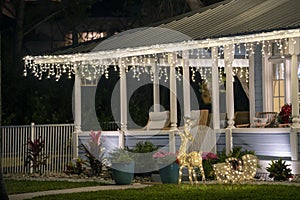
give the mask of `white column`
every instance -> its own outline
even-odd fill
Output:
[[[73,158],[74,160],[78,158],[78,135],[81,131],[81,122],[82,124],[81,117],[81,79],[77,72],[77,70],[75,70],[75,74],[74,91],[74,116],[75,132],[73,138],[73,147],[74,145],[73,152]]]
[[[159,112],[160,110],[160,98],[159,81],[159,71],[156,61],[153,65],[152,63],[153,77],[153,100],[154,112]]]
[[[213,130],[220,129],[220,113],[219,104],[220,106],[219,99],[219,80],[218,61],[218,48],[216,47],[212,47],[211,50],[212,68],[212,107],[213,125]]]
[[[299,122],[300,121],[299,116],[299,95],[298,86],[299,88],[298,79],[298,57],[297,57],[300,51],[300,38],[294,38],[293,42],[290,38],[289,43],[289,52],[292,56],[291,61],[291,96],[292,110],[293,122],[292,127],[290,133],[291,154],[291,159],[294,160],[298,160],[298,131],[300,127]]]
[[[75,75],[74,90],[74,122],[76,131],[79,132],[81,131],[81,122],[82,124],[81,117],[81,79],[76,71]]]
[[[289,59],[286,59],[285,62],[285,102],[288,103],[292,103],[292,96],[291,92],[293,91],[291,89],[292,85],[292,77],[294,74],[290,74],[292,73],[292,69],[291,62]],[[298,67],[297,70],[295,74],[296,77],[297,79],[297,84],[298,82]]]
[[[273,64],[272,63],[268,61],[268,57],[267,56],[263,58],[262,75],[262,80],[263,98],[263,111],[269,112],[267,111],[273,111],[273,88],[272,84],[273,84],[272,76],[272,72]],[[270,52],[265,52],[268,53]]]
[[[119,63],[118,64],[120,72],[120,112],[121,116],[120,117],[121,125],[121,129],[122,131],[126,131],[127,129],[127,91],[126,74],[124,61],[121,60],[123,59],[119,59]]]
[[[182,55],[183,59],[183,93],[184,111],[184,117],[188,117],[189,118],[191,117],[190,114],[191,107],[190,102],[190,80],[189,63],[189,53],[188,51],[184,51]]]
[[[216,47],[212,47],[211,49],[212,69],[212,110],[213,130],[213,137],[210,137],[211,141],[211,144],[215,144],[211,147],[211,152],[216,153],[218,153],[217,152],[216,143],[217,145],[216,136],[216,130],[220,129],[220,113],[219,104],[220,106],[219,97],[219,79],[218,60],[218,48]]]
[[[292,55],[291,60],[291,93],[292,111],[292,116],[299,116],[299,95],[298,86],[299,88],[298,81],[298,59],[297,57],[300,51],[300,38],[294,38],[294,41],[290,40],[289,45],[289,53]],[[295,123],[298,123],[298,120],[295,120]]]
[[[169,53],[168,56],[168,62],[170,65],[170,112],[171,128],[173,129],[177,129],[177,106],[176,83],[175,69],[176,63],[176,54],[174,53]]]
[[[253,120],[255,116],[255,79],[254,77],[255,73],[254,58],[254,54],[250,53],[249,60],[249,102],[252,102],[250,103],[249,104],[249,110],[250,114],[249,119],[250,117],[250,123],[253,123]]]
[[[234,128],[234,99],[233,80],[232,67],[232,63],[234,59],[234,46],[232,45],[226,45],[224,51],[225,70],[226,74],[226,103],[227,111],[228,123],[228,127],[226,128]]]

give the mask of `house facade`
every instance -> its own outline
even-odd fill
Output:
[[[28,56],[24,57],[25,67],[24,74],[31,73],[38,78],[54,77],[58,80],[65,73],[70,76],[75,73],[74,98],[74,117],[78,135],[85,131],[89,130],[89,126],[83,127],[82,121],[88,119],[93,124],[97,124],[94,99],[98,82],[102,77],[110,78],[109,72],[112,67],[119,75],[119,81],[114,90],[111,103],[112,111],[116,121],[120,121],[120,131],[110,134],[118,137],[118,146],[133,145],[133,141],[150,139],[159,143],[159,136],[164,136],[168,143],[160,145],[169,147],[170,151],[175,152],[180,142],[176,133],[180,130],[184,117],[191,117],[191,110],[197,110],[200,106],[195,106],[198,102],[194,100],[197,96],[190,86],[196,76],[200,77],[203,88],[203,93],[208,90],[209,96],[208,101],[211,105],[210,116],[210,127],[214,136],[209,142],[213,144],[210,151],[221,151],[224,147],[228,153],[235,146],[241,146],[245,149],[256,151],[257,155],[263,160],[275,159],[280,157],[297,163],[299,156],[299,94],[298,71],[299,67],[298,56],[300,52],[300,3],[296,0],[228,0],[149,26],[123,32],[105,40],[95,47],[91,52],[55,55],[37,56]],[[148,110],[156,112],[170,110],[170,130],[157,131],[133,130],[128,125],[128,121],[132,121],[129,106],[131,95],[144,84],[153,84],[153,106]],[[279,112],[281,107],[286,103],[291,104],[293,121],[290,127],[260,128],[236,128],[235,107],[234,88],[234,76],[239,80],[249,100],[249,122],[253,124],[257,112]],[[161,86],[167,87],[169,92],[169,108],[161,104]],[[89,95],[83,91],[88,87]],[[295,163],[294,170],[298,170]],[[224,126],[225,115],[227,119]],[[203,101],[208,100],[205,96]]]

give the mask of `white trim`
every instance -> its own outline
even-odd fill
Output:
[[[195,59],[189,58],[189,66],[209,67],[211,67],[213,63],[212,59]],[[247,59],[234,59],[232,63],[232,67],[249,67],[249,60]],[[218,59],[218,66],[221,67],[225,67],[225,60],[223,59]],[[184,64],[184,59],[177,59],[177,66],[183,66]],[[158,65],[161,66],[168,66],[170,65],[163,64]],[[163,63],[162,61],[161,63]]]

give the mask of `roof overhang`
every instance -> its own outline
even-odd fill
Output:
[[[84,78],[88,80],[93,80],[104,74],[108,78],[108,68],[113,65],[121,68],[132,65],[142,66],[146,67],[146,65],[150,66],[151,64],[145,62],[133,64],[126,61],[131,59],[131,61],[138,57],[140,59],[154,57],[155,61],[158,57],[166,55],[168,53],[182,53],[185,51],[204,48],[219,47],[225,47],[229,45],[245,45],[252,48],[248,49],[248,53],[253,53],[254,48],[253,47],[258,44],[266,45],[266,42],[270,45],[270,41],[277,41],[283,42],[289,40],[295,40],[292,38],[300,37],[300,29],[291,29],[289,30],[280,30],[269,32],[235,36],[231,36],[218,38],[199,40],[191,40],[185,41],[151,45],[109,50],[98,51],[86,53],[80,53],[64,55],[25,56],[24,59],[25,63],[24,76],[28,75],[26,70],[30,70],[40,81],[43,77],[55,77],[57,82],[63,74],[67,74],[68,78],[71,78],[71,75],[78,73],[80,77]],[[167,61],[168,63],[173,62],[180,67],[180,63],[173,59]],[[160,66],[160,63],[157,63],[160,68],[165,66]]]
[[[79,53],[63,55],[55,55],[33,56],[28,56],[24,57],[25,62],[33,62],[36,64],[62,64],[82,62],[87,61],[102,60],[122,58],[143,55],[160,54],[158,53],[173,52],[182,51],[194,49],[215,47],[238,44],[251,43],[260,43],[265,41],[282,39],[300,37],[300,29],[292,29],[290,30],[280,30],[269,32],[262,33],[258,33],[246,35],[233,36],[217,38],[200,40],[190,40],[178,42],[162,44],[157,44],[146,46],[132,47],[120,49],[107,50],[91,52],[87,53]]]

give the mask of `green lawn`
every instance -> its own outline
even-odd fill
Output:
[[[60,195],[56,195],[34,198],[35,199],[62,199],[66,200],[70,199],[103,199],[107,200],[112,199],[132,199],[136,200],[159,199],[163,200],[168,199],[174,199],[183,200],[188,199],[192,200],[197,199],[205,199],[210,200],[222,199],[222,200],[226,199],[230,200],[235,199],[247,199],[251,200],[260,199],[273,199],[299,199],[300,195],[300,186],[268,185],[220,185],[216,184],[212,185],[208,185],[192,186],[186,184],[180,185],[175,184],[173,185],[162,184],[160,185],[155,185],[151,187],[147,187],[142,189],[132,189],[112,191],[104,191],[84,193],[77,193]]]
[[[77,182],[63,181],[45,181],[25,180],[18,180],[4,179],[5,184],[7,191],[8,194],[31,193],[30,192],[44,191],[49,190],[64,189],[80,187],[96,186],[100,185],[104,185],[104,183],[100,183],[95,181]]]
[[[103,199],[107,200],[112,199],[132,199],[136,200],[159,199],[163,200],[167,199],[182,200],[188,199],[192,200],[197,199],[205,199],[210,200],[222,199],[222,200],[226,199],[230,200],[235,199],[247,199],[251,200],[260,199],[273,199],[299,199],[300,195],[300,186],[267,185],[202,185],[198,186],[182,185],[170,185],[165,184],[161,185],[155,185],[151,187],[147,187],[142,189],[132,189],[112,191],[104,191],[84,193],[77,193],[60,195],[56,195],[34,198],[35,199],[61,199],[65,200],[72,199],[89,199],[93,200],[98,199]]]
[[[93,200],[98,199],[134,199],[138,200],[157,199],[178,199],[182,200],[189,199],[205,199],[209,200],[222,199],[247,199],[251,200],[260,199],[299,199],[300,195],[300,186],[275,184],[240,184],[226,185],[220,184],[194,185],[184,184],[180,185],[174,184],[159,184],[147,187],[140,189],[113,190],[83,193],[78,193],[54,195],[33,198],[36,199],[61,199],[65,200],[72,199],[89,199]],[[48,190],[68,188],[91,186],[99,185],[99,182],[79,182],[57,181],[45,181],[5,180],[6,186],[9,194]]]

